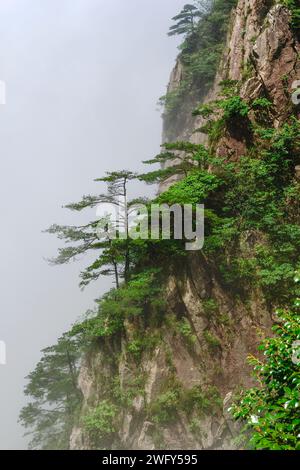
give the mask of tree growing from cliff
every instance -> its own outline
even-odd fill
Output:
[[[69,446],[69,438],[73,423],[75,411],[80,402],[81,394],[77,387],[78,367],[80,352],[77,342],[64,335],[58,340],[57,344],[42,351],[43,356],[33,372],[27,377],[28,383],[25,388],[25,395],[32,400],[21,410],[20,417],[20,421],[24,426],[28,430],[26,434],[32,436],[30,447],[34,449],[67,449]]]
[[[65,206],[70,210],[79,212],[85,209],[91,209],[99,207],[101,214],[88,224],[81,226],[66,226],[52,225],[46,232],[56,235],[68,244],[72,243],[74,245],[59,249],[58,257],[51,260],[52,264],[64,264],[90,251],[96,252],[97,256],[94,262],[81,273],[81,287],[88,285],[91,281],[96,280],[101,276],[114,276],[116,286],[119,287],[121,277],[127,282],[129,278],[130,264],[130,241],[128,237],[130,207],[137,202],[128,200],[128,182],[136,178],[135,174],[125,170],[118,172],[110,172],[104,177],[94,181],[107,183],[107,193],[94,196],[84,196],[81,201]]]
[[[180,26],[173,25],[173,29],[168,33],[172,36],[180,33],[184,40],[180,46],[180,53],[179,58],[182,69],[182,78],[178,86],[168,91],[165,96],[161,97],[160,102],[164,107],[165,127],[169,138],[173,140],[177,139],[178,135],[177,129],[181,127],[182,112],[189,101],[192,92],[194,96],[204,96],[213,82],[220,62],[227,32],[230,22],[229,20],[232,9],[237,5],[237,0],[219,0],[209,1],[201,0],[195,3],[199,15],[194,22],[194,26],[192,29],[191,24],[186,25],[182,30]],[[185,35],[185,30],[189,31]]]
[[[180,142],[166,143],[162,146],[165,151],[161,153],[154,158],[143,162],[143,163],[149,165],[158,164],[162,167],[160,169],[139,175],[139,179],[149,184],[163,183],[173,176],[180,176],[184,177],[188,176],[189,172],[196,169],[201,169],[206,170],[213,159],[204,145],[181,141]]]
[[[169,36],[180,35],[184,34],[185,35],[192,34],[195,30],[196,22],[201,16],[201,12],[199,8],[193,4],[186,4],[183,8],[179,14],[172,18],[175,24],[171,26],[168,34]],[[200,2],[203,3],[203,7],[206,2]]]

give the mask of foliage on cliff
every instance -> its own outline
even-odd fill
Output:
[[[252,437],[248,443],[248,437],[244,438],[245,445],[260,450],[300,450],[300,416],[299,412],[300,406],[300,317],[299,313],[300,301],[299,296],[290,309],[277,310],[278,322],[273,329],[275,336],[264,340],[260,348],[266,359],[262,361],[255,357],[249,357],[249,363],[253,366],[254,374],[259,386],[242,392],[237,402],[232,408],[233,415],[247,423],[244,429],[245,434]],[[298,272],[294,280],[299,283]],[[298,287],[298,296],[300,291]]]
[[[240,96],[241,83],[227,80],[221,84],[220,96],[214,102],[199,106],[193,113],[207,119],[201,131],[208,135],[208,146],[179,142],[164,144],[161,153],[145,163],[160,167],[140,175],[127,171],[110,173],[99,182],[108,184],[108,192],[95,196],[85,196],[80,202],[67,206],[73,210],[80,211],[103,202],[121,206],[125,212],[123,232],[129,233],[129,210],[134,201],[127,199],[127,183],[136,178],[151,184],[164,183],[172,176],[180,179],[153,200],[138,199],[145,204],[205,204],[205,243],[201,256],[232,298],[246,304],[253,289],[258,288],[269,308],[281,308],[283,322],[275,328],[279,338],[265,340],[263,348],[268,360],[262,363],[252,358],[262,386],[247,392],[235,411],[236,417],[249,419],[254,432],[251,445],[257,448],[296,448],[299,429],[296,396],[299,384],[296,366],[289,360],[292,342],[299,336],[299,308],[287,309],[294,297],[294,273],[300,266],[300,183],[294,168],[300,164],[300,123],[293,111],[280,129],[272,126],[273,104],[266,95],[247,101]],[[105,275],[114,275],[115,288],[98,300],[94,309],[88,312],[84,320],[74,325],[63,341],[75,347],[74,365],[70,368],[69,356],[61,353],[61,343],[51,349],[51,359],[47,355],[29,377],[26,393],[35,400],[21,412],[22,422],[34,432],[33,447],[47,448],[66,445],[67,434],[72,426],[79,397],[74,381],[74,369],[81,351],[92,351],[96,345],[107,348],[112,356],[109,366],[116,369],[117,354],[112,355],[113,347],[121,341],[127,328],[131,334],[126,346],[128,355],[135,365],[139,375],[136,380],[121,386],[112,372],[102,400],[96,400],[78,424],[85,429],[96,448],[110,447],[117,437],[118,420],[122,409],[130,408],[135,397],[143,392],[145,378],[137,367],[144,352],[154,351],[160,340],[163,326],[167,326],[164,287],[172,268],[189,261],[182,240],[157,240],[109,236],[114,221],[104,218],[100,240],[97,219],[85,226],[71,227],[52,226],[49,231],[73,246],[61,249],[55,262],[63,263],[91,250],[96,254],[95,260],[82,275],[82,286]],[[209,86],[215,75],[228,25],[229,14],[236,1],[215,0],[207,13],[203,11],[184,24],[185,39],[181,49],[180,59],[184,66],[183,88],[176,91],[176,95],[166,97],[166,109],[170,119],[173,111],[188,97],[189,90],[201,96],[200,89],[204,82]],[[158,396],[144,407],[143,413],[155,426],[157,446],[161,445],[161,429],[184,412],[196,433],[200,430],[192,421],[208,411],[212,413],[220,407],[219,393],[212,384],[206,384],[206,388],[196,387],[189,390],[177,380],[169,351],[169,374]],[[218,142],[224,135],[231,137],[238,132],[245,136],[245,153],[241,158],[221,157],[218,153]],[[194,333],[183,315],[176,327],[191,349],[195,341]],[[210,331],[204,331],[204,339],[212,351],[222,350],[222,343]],[[207,312],[217,310],[213,300],[205,305]],[[144,332],[149,323],[155,334],[150,338]],[[46,376],[55,367],[55,384]],[[278,419],[274,423],[273,410]]]
[[[300,9],[297,0],[282,0],[282,3],[286,6],[288,7],[291,12],[292,20],[292,25],[296,30],[299,34],[300,30]]]
[[[76,415],[76,411],[80,404],[81,400],[81,393],[78,388],[77,382],[78,376],[78,367],[81,351],[77,342],[70,339],[68,335],[65,335],[58,340],[57,344],[42,351],[43,356],[33,372],[27,377],[28,383],[25,389],[25,395],[30,397],[30,401],[22,410],[20,414],[20,421],[25,427],[27,431],[26,435],[31,435],[30,448],[47,450],[58,449],[68,449],[69,445],[69,437],[74,421]]]
[[[289,304],[294,294],[293,283],[295,269],[299,266],[300,244],[299,208],[300,204],[300,187],[294,173],[295,166],[299,164],[300,122],[292,116],[282,128],[276,130],[253,121],[249,123],[255,135],[246,155],[237,162],[227,161],[212,154],[214,147],[191,146],[187,143],[179,142],[167,151],[176,153],[179,149],[187,155],[185,159],[193,158],[194,164],[186,166],[182,178],[152,202],[175,203],[204,203],[206,210],[206,240],[203,252],[208,261],[232,294],[246,300],[249,287],[260,286],[269,305],[279,305],[283,308]],[[130,245],[131,257],[127,279],[98,302],[96,310],[82,322],[74,326],[70,334],[85,349],[101,338],[113,338],[123,333],[124,322],[142,318],[146,321],[147,312],[156,311],[160,322],[164,322],[163,284],[170,265],[177,262],[178,256],[185,257],[182,241],[172,241],[134,240],[134,249]],[[235,97],[227,100],[223,98],[217,107],[223,112],[210,115],[211,125],[222,120],[222,126],[229,132],[234,122],[247,117],[251,105]],[[58,422],[56,418],[53,422],[35,406],[35,414],[29,414],[29,409],[22,411],[23,422],[37,425],[37,433],[49,424],[51,429],[56,429]],[[45,394],[48,402],[52,392],[47,382],[36,382],[34,372],[26,393]],[[140,354],[149,345],[141,339],[133,341],[130,347],[132,354]],[[86,420],[88,428],[94,436],[98,425],[91,429],[99,412],[97,408]],[[241,241],[251,238],[252,250],[246,258],[241,250]],[[177,396],[172,388],[168,390],[168,399],[174,396],[176,400],[171,406],[176,408]],[[295,436],[293,427],[288,445],[293,447]],[[279,376],[279,385],[289,394]],[[55,402],[66,397],[57,396],[55,388]],[[257,442],[258,446],[266,445],[266,440]],[[117,244],[119,240],[112,240],[110,248]],[[290,316],[291,325],[297,325]],[[246,412],[241,409],[240,416],[244,416]],[[272,353],[272,343],[268,353]],[[117,401],[109,406],[117,406]],[[48,421],[41,420],[44,415]],[[103,247],[99,246],[100,254]],[[62,416],[67,416],[64,410]]]
[[[191,97],[196,98],[200,100],[205,94],[213,83],[222,54],[230,22],[229,20],[232,9],[237,4],[237,0],[216,0],[210,1],[202,0],[199,2],[195,3],[199,9],[198,22],[194,25],[192,30],[187,31],[183,42],[180,47],[180,53],[178,58],[183,68],[183,75],[178,88],[169,92],[159,100],[164,107],[164,116],[167,128],[169,122],[172,127],[176,128],[177,120],[181,118],[178,113],[183,109]]]

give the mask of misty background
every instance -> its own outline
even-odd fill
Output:
[[[50,345],[93,305],[93,299],[110,288],[110,279],[101,279],[82,292],[78,287],[78,274],[88,260],[66,266],[50,267],[44,259],[54,256],[61,243],[54,237],[41,232],[53,223],[66,224],[79,224],[81,215],[60,208],[63,204],[80,199],[82,195],[96,192],[102,189],[92,179],[102,176],[105,171],[125,169],[142,170],[141,161],[154,156],[159,150],[162,123],[156,104],[159,96],[163,95],[176,54],[177,41],[166,36],[171,19],[185,3],[181,0],[0,0],[0,79],[6,82],[6,105],[0,105],[0,166],[1,249],[0,280],[1,284],[0,307],[0,340],[5,341],[7,350],[7,365],[0,367],[0,449],[26,449],[27,438],[23,438],[24,430],[17,422],[20,409],[25,403],[23,392],[25,377],[35,366],[41,356],[40,350]]]

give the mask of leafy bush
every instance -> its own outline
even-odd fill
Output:
[[[195,344],[197,340],[197,336],[194,334],[190,324],[188,320],[183,318],[179,324],[179,328],[178,328],[180,333],[185,339],[189,347],[193,347]]]
[[[212,351],[216,351],[217,350],[221,347],[221,343],[220,341],[214,334],[207,330],[205,330],[203,334],[206,341],[209,347]]]
[[[272,106],[272,102],[271,102],[266,98],[257,98],[252,102],[251,107],[255,109],[267,109],[271,107]]]
[[[297,7],[297,0],[281,0],[281,3],[286,6],[288,7],[291,12],[292,18],[292,26],[297,30],[299,30],[300,28],[300,9],[298,5]]]
[[[247,117],[250,109],[249,107],[240,96],[234,96],[232,97],[227,99],[220,102],[219,105],[222,110],[224,111],[223,116],[226,122],[230,121],[234,119],[245,118]]]
[[[179,387],[168,390],[160,395],[158,397],[151,405],[151,414],[155,423],[163,425],[163,424],[167,424],[171,422],[176,420],[180,401],[180,388]]]
[[[171,382],[167,384],[167,390],[160,394],[150,407],[150,413],[154,422],[161,425],[165,425],[176,421],[179,412],[184,412],[189,418],[193,415],[202,416],[208,412],[212,413],[220,409],[222,405],[222,401],[218,389],[215,387],[206,387],[204,390],[201,386],[197,385],[189,389],[184,387],[179,383],[175,381]]]
[[[131,281],[123,285],[118,289],[113,289],[102,297],[98,302],[98,311],[89,313],[92,317],[87,319],[80,323],[74,325],[69,336],[78,336],[84,344],[99,337],[107,337],[122,331],[125,318],[130,318],[144,314],[150,307],[160,310],[164,305],[164,301],[162,297],[162,288],[157,278],[160,271],[159,269],[149,269],[137,275],[133,275]]]
[[[106,400],[104,400],[95,408],[90,411],[83,419],[83,423],[85,428],[90,435],[95,439],[99,439],[108,438],[112,436],[117,430],[115,421],[118,414],[118,408],[113,404]]]
[[[142,344],[142,340],[140,339],[135,339],[128,343],[127,348],[128,352],[130,353],[138,359],[142,358],[141,357],[143,345]]]
[[[183,392],[181,402],[181,408],[189,415],[196,412],[200,416],[208,412],[212,413],[222,407],[222,402],[219,391],[216,387],[212,386],[204,390],[199,386],[195,386],[190,389],[187,389]]]
[[[146,374],[142,371],[135,377],[126,376],[122,380],[122,386],[121,381],[119,374],[116,375],[112,381],[111,390],[109,391],[110,395],[114,400],[118,407],[131,408],[135,397],[140,396],[144,394],[145,385],[146,381]]]
[[[255,120],[262,125],[267,124],[271,121],[270,118],[270,113],[272,109],[273,105],[274,104],[267,99],[267,98],[262,97],[254,100],[251,104],[251,109],[254,110],[255,114]]]
[[[251,356],[248,361],[253,367],[255,377],[259,383],[259,387],[242,392],[240,398],[231,410],[235,418],[247,421],[244,431],[246,432],[245,441],[247,442],[247,432],[251,431],[249,446],[255,449],[282,450],[300,450],[300,416],[299,412],[300,406],[300,347],[296,348],[295,342],[300,340],[300,303],[298,298],[292,308],[276,311],[280,321],[273,329],[275,337],[266,339],[260,347],[266,359],[263,361]],[[298,274],[295,281],[299,282]]]
[[[207,318],[210,318],[214,316],[218,311],[218,306],[217,302],[213,299],[207,299],[202,302],[203,306],[204,312]]]
[[[161,194],[158,199],[158,203],[166,203],[170,205],[175,204],[192,204],[203,203],[210,195],[212,193],[217,190],[222,186],[223,182],[219,177],[205,171],[192,171],[187,177],[171,186],[169,189]]]

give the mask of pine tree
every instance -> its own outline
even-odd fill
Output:
[[[190,171],[197,169],[207,169],[208,165],[213,159],[204,145],[181,141],[183,142],[166,143],[162,146],[165,151],[159,154],[153,159],[142,162],[147,165],[158,164],[162,167],[161,168],[150,172],[139,175],[139,179],[149,184],[163,183],[173,176],[186,177]]]
[[[180,35],[184,34],[187,35],[194,32],[197,20],[202,14],[198,7],[192,4],[186,4],[183,8],[179,14],[171,19],[177,23],[171,26],[168,34],[169,36]]]
[[[59,339],[57,344],[42,351],[43,356],[33,372],[27,377],[28,383],[25,388],[25,395],[32,400],[21,410],[20,417],[20,421],[28,431],[27,434],[32,436],[30,447],[34,449],[43,449],[47,450],[56,449],[67,449],[69,445],[69,436],[73,425],[74,413],[81,399],[81,393],[77,387],[78,367],[80,355],[80,349],[76,341],[70,339],[68,335],[64,335]]]
[[[127,282],[129,278],[130,262],[130,241],[128,237],[128,224],[130,213],[130,207],[137,202],[128,200],[127,188],[128,182],[136,178],[135,174],[129,171],[125,171],[107,173],[105,177],[94,180],[100,182],[105,182],[108,186],[107,193],[96,196],[85,196],[77,203],[68,204],[66,208],[75,211],[81,211],[90,208],[94,208],[102,204],[107,204],[116,209],[116,218],[112,215],[106,214],[84,226],[66,226],[52,225],[46,232],[56,234],[60,239],[64,239],[67,244],[71,243],[74,245],[59,249],[59,255],[50,261],[54,264],[63,264],[67,263],[71,260],[75,260],[77,256],[84,254],[90,251],[95,251],[99,254],[93,263],[84,270],[81,274],[81,281],[80,286],[84,287],[94,280],[96,280],[102,275],[109,276],[113,274],[117,288],[120,286],[120,276]]]

